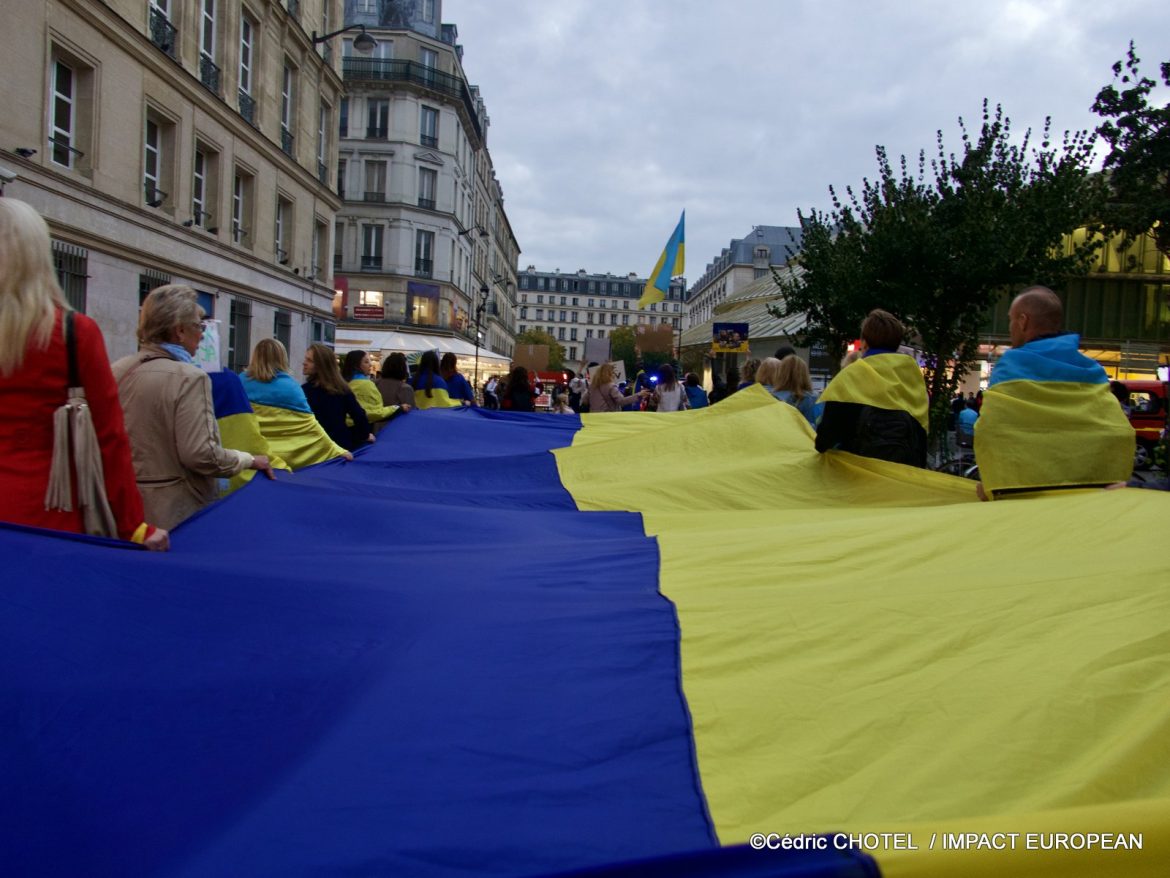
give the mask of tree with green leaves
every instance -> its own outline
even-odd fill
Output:
[[[797,269],[788,276],[773,271],[786,299],[774,312],[784,316],[805,312],[809,322],[804,341],[821,341],[839,358],[847,340],[855,338],[862,317],[877,306],[899,315],[924,355],[932,409],[932,434],[944,429],[950,396],[976,359],[979,332],[996,301],[1012,288],[1035,283],[1054,285],[1063,277],[1086,270],[1100,240],[1089,240],[1064,250],[1064,236],[1097,215],[1104,194],[1100,181],[1089,172],[1094,138],[1087,132],[1066,133],[1060,146],[1054,145],[1047,121],[1038,147],[1027,131],[1019,144],[1012,144],[1010,120],[985,102],[980,130],[972,134],[960,118],[961,152],[947,152],[940,131],[937,136],[937,154],[928,162],[924,150],[913,168],[903,156],[896,171],[882,146],[877,148],[877,180],[864,179],[859,192],[847,187],[845,199],[831,189],[833,210],[800,218],[805,229]]]
[[[1140,61],[1131,42],[1124,62],[1118,61],[1113,66],[1114,82],[1100,90],[1092,107],[1093,111],[1104,120],[1096,131],[1111,148],[1102,165],[1109,179],[1111,195],[1103,213],[1105,230],[1123,235],[1123,248],[1150,232],[1159,250],[1170,258],[1170,102],[1160,106],[1150,101],[1151,92],[1157,85],[1156,81],[1140,75]],[[1161,80],[1170,87],[1170,60],[1161,64]]]
[[[565,348],[550,334],[546,331],[533,328],[518,334],[515,338],[515,345],[543,345],[548,347],[549,351],[548,369],[555,371],[562,369],[565,355]]]
[[[610,337],[611,361],[621,360],[624,362],[626,375],[632,380],[636,373],[635,368],[637,363],[636,344],[636,336],[633,328],[628,326],[622,326],[611,330]]]

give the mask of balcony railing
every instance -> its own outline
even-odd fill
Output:
[[[173,59],[177,57],[177,29],[170,23],[165,14],[153,7],[150,10],[149,26],[151,42]]]
[[[291,131],[282,127],[281,132],[281,148],[287,155],[292,156],[293,152],[294,137]]]
[[[373,202],[384,203],[386,200],[386,196],[384,192],[365,192],[363,199],[366,202]]]
[[[430,135],[420,134],[420,145],[434,148],[438,146],[438,141],[437,137]]]
[[[361,258],[361,267],[363,271],[382,271],[383,261],[382,256],[369,256],[363,255]]]
[[[420,207],[432,210],[436,209],[436,201],[432,198],[419,197],[418,204]]]
[[[366,139],[386,139],[388,132],[387,126],[367,126],[366,133]]]
[[[397,59],[364,58],[349,56],[343,58],[343,78],[350,82],[408,82],[430,91],[461,101],[479,138],[483,136],[477,109],[468,89],[462,79],[417,62]]]
[[[200,76],[202,84],[212,92],[218,96],[220,93],[220,69],[208,56],[200,56]]]
[[[433,278],[433,259],[416,258],[415,263],[415,276],[425,278]]]
[[[253,127],[257,127],[255,115],[256,102],[251,96],[241,89],[238,94],[239,111],[242,117]]]

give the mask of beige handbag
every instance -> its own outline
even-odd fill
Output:
[[[71,470],[76,473],[78,504],[82,513],[85,533],[96,536],[117,537],[117,527],[106,493],[101,452],[91,414],[78,373],[72,311],[66,311],[62,321],[68,360],[69,374],[66,403],[56,410],[53,419],[54,436],[52,460],[45,500],[46,510],[72,511]]]

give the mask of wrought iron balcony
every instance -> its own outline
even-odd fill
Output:
[[[254,127],[258,127],[255,116],[256,102],[251,96],[241,89],[238,94],[239,111],[241,115],[248,123]]]
[[[418,204],[420,207],[432,210],[436,209],[436,201],[432,198],[419,197]]]
[[[202,84],[212,92],[218,96],[220,93],[220,69],[208,56],[200,56],[200,76]]]
[[[420,145],[433,148],[438,146],[438,140],[435,136],[420,134]]]
[[[416,258],[415,263],[415,276],[426,278],[433,278],[433,259]]]
[[[292,156],[293,154],[294,134],[286,128],[282,127],[281,132],[281,148],[287,155]]]
[[[366,133],[366,139],[386,139],[388,132],[387,126],[367,126]]]
[[[376,83],[405,82],[462,102],[478,137],[482,139],[483,135],[477,108],[464,81],[460,78],[414,61],[347,56],[343,58],[343,78],[349,82]]]
[[[152,7],[150,11],[149,25],[151,42],[173,59],[177,57],[177,30],[162,12]]]
[[[381,256],[371,256],[363,255],[361,258],[361,267],[363,271],[382,271],[383,260]]]
[[[386,201],[386,196],[384,192],[365,192],[363,199],[366,202],[375,202],[382,203]]]

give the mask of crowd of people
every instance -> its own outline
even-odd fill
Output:
[[[418,409],[476,405],[475,394],[453,354],[423,353],[412,377],[403,353],[389,354],[377,377],[368,351],[350,351],[340,365],[330,347],[313,343],[302,360],[303,383],[292,377],[285,346],[273,338],[258,341],[243,376],[227,371],[208,374],[194,363],[206,321],[193,287],[170,283],[149,292],[140,309],[137,353],[109,364],[100,330],[91,319],[68,308],[56,280],[47,225],[31,206],[12,199],[0,199],[0,405],[6,413],[0,429],[0,520],[39,527],[106,535],[166,551],[172,528],[250,477],[344,458],[371,442],[391,418]],[[1017,295],[1009,311],[1012,347],[997,364],[986,393],[953,399],[953,423],[961,442],[974,444],[983,481],[977,490],[984,500],[1039,489],[1114,485],[1129,478],[1135,434],[1100,365],[1078,352],[1078,336],[1062,331],[1061,299],[1049,289],[1034,286]],[[862,322],[860,349],[817,397],[806,362],[788,345],[716,383],[708,396],[694,372],[680,380],[670,365],[661,366],[655,379],[641,370],[630,385],[619,384],[613,363],[595,364],[553,389],[550,411],[561,414],[614,412],[641,408],[669,412],[702,408],[757,382],[814,431],[817,452],[840,451],[917,467],[926,466],[929,404],[921,370],[913,358],[899,351],[906,331],[896,316],[877,308]],[[486,408],[532,413],[544,389],[519,365],[502,380],[492,376],[483,387]]]

